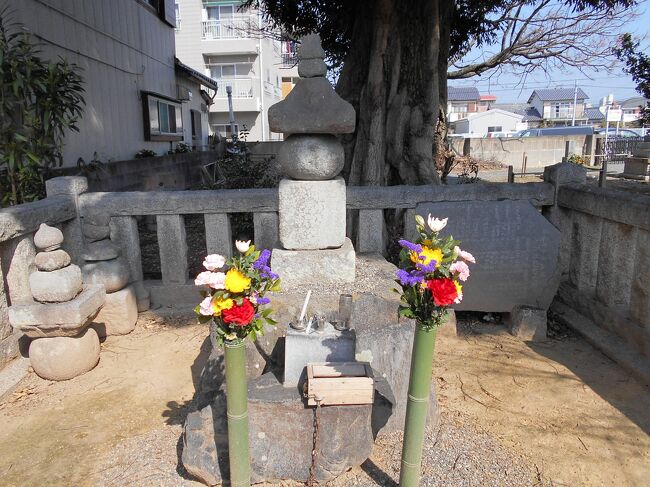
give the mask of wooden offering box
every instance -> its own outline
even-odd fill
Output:
[[[351,405],[372,404],[374,396],[374,378],[370,364],[363,362],[331,362],[327,363],[315,363],[307,365],[307,381],[308,405],[317,406],[316,398],[321,398],[320,405]]]

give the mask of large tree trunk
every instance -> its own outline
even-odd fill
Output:
[[[444,138],[444,109],[446,102],[446,79],[449,44],[449,20],[452,3],[433,0],[377,0],[373,2],[358,2],[359,12],[347,56],[337,84],[337,92],[354,106],[357,113],[357,127],[355,133],[343,138],[346,155],[344,174],[350,185],[439,184],[440,180],[434,163],[440,137]]]

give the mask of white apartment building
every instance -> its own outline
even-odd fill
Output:
[[[231,135],[226,87],[231,86],[236,132],[246,128],[249,132],[248,140],[255,141],[279,140],[283,136],[270,132],[268,125],[267,114],[269,107],[281,100],[290,90],[297,75],[295,49],[293,44],[261,36],[262,17],[257,10],[243,10],[241,1],[225,0],[176,0],[176,54],[180,61],[214,79],[219,87],[210,108],[208,121],[211,133],[218,133],[225,138]]]

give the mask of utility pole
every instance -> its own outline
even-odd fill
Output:
[[[574,80],[574,94],[573,109],[572,126],[575,126],[576,113],[577,97],[577,80]]]

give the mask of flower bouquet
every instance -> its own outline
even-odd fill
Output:
[[[215,326],[217,342],[224,347],[225,367],[230,475],[231,485],[250,486],[250,463],[247,400],[246,359],[244,339],[250,336],[254,341],[264,330],[264,324],[275,325],[276,323],[271,317],[271,308],[260,310],[261,306],[271,301],[263,295],[270,291],[280,291],[280,277],[269,269],[268,262],[271,254],[269,250],[257,251],[250,241],[235,241],[239,254],[228,259],[218,254],[207,255],[203,263],[205,270],[196,277],[195,284],[204,287],[202,294],[204,299],[195,309],[201,323],[214,322]]]
[[[419,481],[422,451],[432,376],[432,367],[437,327],[443,323],[447,313],[447,308],[463,299],[462,284],[470,275],[468,263],[476,263],[471,254],[460,249],[459,242],[451,236],[441,237],[440,232],[446,227],[448,219],[438,219],[429,215],[426,224],[422,216],[416,214],[416,228],[419,234],[415,242],[398,240],[401,247],[399,268],[397,272],[397,281],[402,287],[399,315],[416,320],[416,324],[411,363],[400,476],[400,487],[416,487]]]
[[[475,263],[474,257],[468,252],[462,250],[457,246],[461,243],[450,236],[442,237],[438,234],[446,226],[448,219],[439,219],[428,216],[427,227],[422,216],[416,214],[416,226],[419,236],[414,243],[403,239],[398,241],[401,247],[399,269],[397,273],[397,281],[402,287],[400,315],[415,320],[427,329],[441,325],[449,305],[461,303],[463,297],[461,281],[465,282],[470,274],[468,263]]]
[[[222,345],[227,341],[242,340],[249,336],[255,340],[259,334],[264,332],[264,324],[275,325],[275,321],[270,316],[272,309],[259,310],[260,306],[267,304],[271,301],[264,296],[266,292],[280,290],[280,281],[278,275],[269,269],[268,262],[270,255],[270,250],[257,251],[248,241],[235,241],[239,254],[227,260],[222,256],[217,254],[208,255],[202,263],[206,271],[199,273],[195,280],[196,285],[205,287],[202,292],[204,299],[195,309],[201,323],[206,323],[214,319],[218,343]]]

